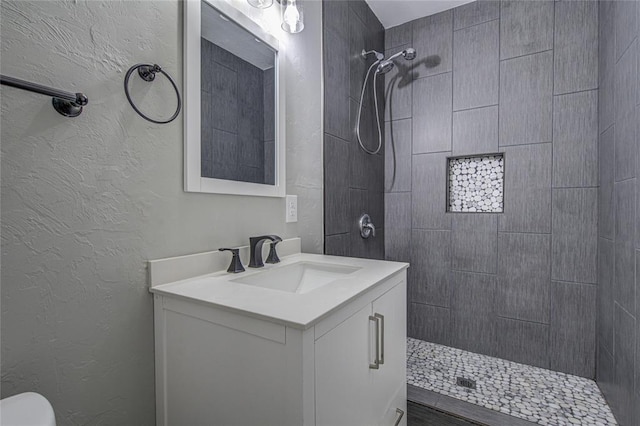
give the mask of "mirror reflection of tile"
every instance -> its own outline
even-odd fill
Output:
[[[502,154],[455,158],[448,158],[448,200],[447,211],[452,212],[503,212],[504,204],[504,159]]]
[[[202,37],[201,42],[201,74],[202,78],[201,99],[201,175],[205,177],[265,184],[275,184],[275,139],[274,86],[275,77],[274,68],[261,69]]]

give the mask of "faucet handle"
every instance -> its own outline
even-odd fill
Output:
[[[227,270],[227,272],[235,273],[244,272],[245,270],[242,264],[239,254],[239,248],[221,248],[217,249],[221,252],[224,251],[232,251],[232,259],[230,265]]]
[[[271,242],[270,249],[266,263],[273,263],[271,264],[279,263],[280,261],[276,251],[276,246],[280,241],[281,243],[281,239],[279,240],[275,240]]]

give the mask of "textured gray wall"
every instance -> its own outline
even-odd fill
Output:
[[[2,279],[1,298],[2,397],[25,391],[40,392],[52,402],[59,424],[151,425],[155,423],[152,297],[147,291],[146,260],[216,249],[221,246],[247,244],[248,236],[266,232],[288,237],[301,235],[305,252],[322,252],[322,179],[321,66],[321,3],[307,2],[304,33],[289,37],[277,32],[287,45],[286,71],[289,76],[287,102],[287,192],[299,195],[299,224],[284,224],[284,199],[183,193],[183,133],[181,117],[169,125],[156,125],[142,120],[127,103],[122,87],[124,72],[137,62],[159,63],[182,87],[182,10],[178,1],[46,1],[2,1],[2,73],[65,89],[85,92],[91,101],[80,117],[69,120],[52,110],[49,98],[2,86],[1,149]],[[153,85],[132,81],[132,93],[148,113],[161,117],[173,112],[174,93],[161,77]],[[268,25],[277,9],[261,12],[242,1],[243,12]]]
[[[412,262],[409,275],[409,336],[591,378],[595,373],[595,334],[597,208],[597,93],[598,11],[596,2],[515,1],[507,2],[480,1],[386,30],[387,55],[413,45],[419,56],[387,76],[388,91],[386,123],[385,224],[386,259]],[[505,214],[445,214],[445,170],[446,156],[505,152]]]
[[[599,55],[600,72],[599,135],[599,190],[598,274],[597,335],[597,381],[621,426],[637,425],[640,420],[640,192],[640,58],[640,3],[636,1],[604,1],[599,3],[600,20],[599,27],[600,46]]]
[[[384,29],[364,0],[349,1],[335,0],[324,0],[324,78],[325,84],[324,101],[324,148],[325,206],[324,213],[326,254],[383,259],[384,255],[384,190],[383,186],[384,166],[384,142],[380,153],[373,155],[366,154],[359,146],[355,134],[357,111],[366,70],[375,61],[372,55],[366,62],[359,53],[364,49],[382,51],[384,47]],[[372,80],[371,75],[363,104],[361,131],[362,141],[368,149],[373,151],[377,147],[378,137],[376,126]],[[362,213],[368,213],[377,229],[376,237],[361,238],[357,224]],[[383,108],[384,77],[378,78],[378,90],[379,108]]]

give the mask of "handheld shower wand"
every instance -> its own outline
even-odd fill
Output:
[[[366,51],[363,49],[361,53],[362,57],[366,59],[368,55],[375,54],[376,60],[369,68],[366,73],[361,94],[357,117],[356,132],[358,142],[360,146],[367,154],[374,155],[378,153],[382,146],[382,137],[378,103],[376,79],[378,74],[384,74],[392,70],[395,65],[393,61],[400,56],[403,56],[405,60],[413,60],[416,56],[416,50],[413,48],[408,48],[393,55],[384,61],[384,55],[374,50]],[[378,147],[373,151],[366,148],[361,140],[360,129],[362,106],[367,83],[371,70],[375,67],[377,67],[374,73],[373,82],[374,100],[376,115],[376,121],[378,133]]]

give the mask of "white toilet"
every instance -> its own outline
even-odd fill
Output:
[[[26,392],[0,400],[0,425],[5,426],[55,426],[56,424],[53,408],[47,399],[38,393]]]

